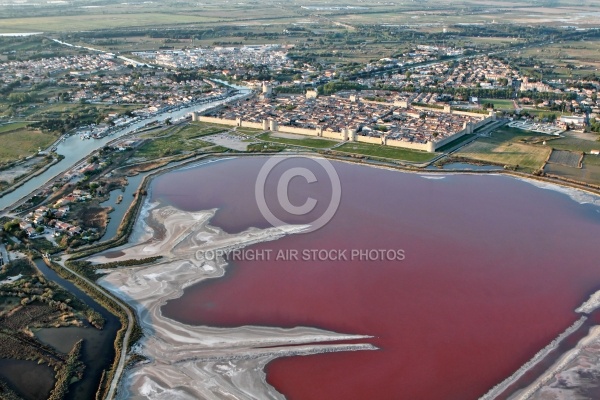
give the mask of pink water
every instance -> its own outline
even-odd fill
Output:
[[[579,317],[572,311],[600,286],[600,269],[597,262],[600,215],[596,207],[576,203],[563,194],[545,190],[508,177],[469,175],[448,176],[442,180],[430,180],[417,175],[335,162],[343,187],[342,203],[334,219],[321,230],[305,235],[295,235],[253,247],[266,250],[341,249],[403,249],[407,260],[400,262],[302,262],[238,262],[229,268],[225,278],[207,281],[187,289],[184,295],[163,307],[164,315],[185,323],[229,327],[247,325],[318,327],[342,333],[373,335],[367,342],[379,347],[379,351],[340,353],[278,359],[267,366],[268,381],[290,399],[475,399],[511,374]],[[234,233],[251,226],[268,227],[254,201],[254,182],[264,158],[230,160],[164,175],[153,182],[152,197],[186,210],[221,208],[212,223]],[[327,185],[315,187],[297,180],[290,196],[300,204],[307,195],[321,199],[328,196]],[[308,166],[311,161],[296,161],[296,166]],[[302,223],[303,216],[292,221]]]

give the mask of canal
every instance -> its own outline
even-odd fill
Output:
[[[77,341],[83,339],[82,354],[82,360],[86,366],[83,379],[70,386],[66,400],[87,399],[94,399],[103,370],[110,368],[115,355],[114,348],[114,342],[117,332],[122,327],[119,319],[109,312],[88,295],[72,283],[61,277],[54,271],[48,267],[42,259],[36,259],[35,264],[46,278],[53,281],[71,293],[88,306],[102,315],[105,320],[103,329],[99,330],[86,323],[84,327],[45,328],[36,332],[36,336],[40,341],[53,347],[63,353],[68,353]]]

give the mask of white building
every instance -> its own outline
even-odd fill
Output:
[[[569,125],[572,124],[577,126],[581,126],[585,124],[585,117],[581,116],[561,116],[560,121],[564,123]]]

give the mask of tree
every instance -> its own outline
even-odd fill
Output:
[[[8,97],[9,102],[13,104],[20,104],[30,102],[32,98],[30,94],[26,93],[19,92],[17,93],[11,93]]]
[[[13,220],[4,224],[4,231],[9,232],[9,233],[14,231],[15,229],[19,227],[19,223],[17,220]]]

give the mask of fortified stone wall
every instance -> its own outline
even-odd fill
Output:
[[[469,133],[470,130],[471,129],[467,128],[455,134],[436,142],[432,143],[433,145],[433,151],[434,151],[447,144]]]
[[[436,142],[418,143],[389,139],[385,137],[380,138],[358,135],[355,130],[349,129],[345,129],[341,132],[323,131],[321,127],[314,129],[310,129],[287,126],[280,126],[274,121],[268,121],[266,120],[261,123],[243,121],[242,119],[232,120],[203,116],[197,116],[197,121],[233,126],[247,127],[257,129],[268,130],[267,127],[273,131],[316,137],[321,137],[338,140],[346,141],[346,140],[372,144],[385,145],[401,148],[431,152],[434,152],[441,147],[467,134],[473,133],[473,130],[485,125],[495,120],[495,116],[491,115],[474,124],[470,123],[466,125],[464,129],[448,137]]]
[[[343,132],[339,132],[327,131],[327,130],[322,132],[322,137],[325,138],[340,140],[347,140]]]
[[[219,124],[233,126],[238,126],[238,124],[236,120],[224,119],[212,117],[204,116],[199,116],[197,121],[203,122]]]
[[[384,139],[382,136],[381,138],[365,136],[360,135],[356,135],[356,137],[355,141],[364,143],[377,144],[381,145],[384,141]]]
[[[415,150],[431,152],[435,152],[434,144],[430,142],[426,143],[414,143],[405,141],[401,141],[392,139],[386,139],[386,145],[388,146],[400,148],[405,148]]]
[[[262,123],[250,122],[241,120],[240,127],[244,127],[258,129],[263,129],[263,125]]]
[[[453,114],[458,115],[467,116],[483,119],[487,116],[485,114],[475,113],[470,112],[453,110],[452,113]]]
[[[311,136],[319,136],[319,130],[317,129],[312,129],[300,128],[288,126],[278,126],[278,131],[280,132],[296,134]]]
[[[473,129],[476,129],[489,123],[495,121],[495,115],[493,115],[485,118],[478,122],[473,125]]]

